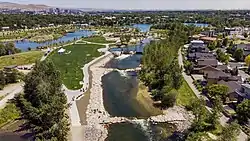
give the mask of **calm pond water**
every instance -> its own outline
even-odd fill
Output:
[[[200,23],[184,23],[184,25],[195,25],[197,27],[208,27],[209,25],[210,24]]]
[[[45,46],[51,45],[56,43],[60,43],[72,41],[75,39],[80,39],[82,37],[86,37],[90,36],[94,34],[94,31],[84,30],[78,30],[80,31],[76,31],[72,33],[68,33],[64,36],[56,40],[49,41],[41,43],[38,43],[27,40],[21,41],[16,41],[15,44],[16,47],[24,51],[25,51],[29,48],[27,47],[34,48]]]

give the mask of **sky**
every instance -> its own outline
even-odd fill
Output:
[[[51,6],[59,7],[72,8],[83,8],[114,9],[145,9],[170,10],[180,10],[201,9],[250,9],[250,0],[0,0],[1,1],[18,3],[27,4],[43,4]]]

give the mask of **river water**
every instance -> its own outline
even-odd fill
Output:
[[[138,90],[138,81],[137,76],[133,75],[131,77],[130,73],[127,73],[123,70],[126,69],[135,68],[139,66],[142,55],[134,55],[123,55],[112,60],[107,64],[107,67],[118,68],[118,70],[111,72],[107,74],[102,78],[103,90],[104,105],[106,110],[108,111],[111,116],[126,117],[132,118],[136,117],[138,119],[132,123],[122,123],[114,124],[110,125],[108,130],[109,132],[108,137],[105,141],[165,141],[167,140],[174,141],[179,137],[173,134],[176,128],[173,125],[165,123],[159,124],[153,124],[146,121],[145,119],[153,115],[152,113],[139,104],[136,98]],[[129,48],[133,50],[133,47],[129,47]]]
[[[52,45],[58,43],[63,43],[67,42],[72,41],[75,39],[80,39],[82,37],[87,37],[92,35],[96,32],[93,31],[85,30],[79,30],[72,33],[68,33],[64,36],[58,39],[50,41],[48,41],[40,43],[35,42],[27,40],[16,41],[15,44],[15,46],[23,51],[27,51],[28,48],[30,48],[34,49],[38,47],[40,47]],[[151,25],[147,24],[134,24],[133,26],[134,28],[138,28],[141,32],[148,32],[150,29]]]
[[[80,39],[82,37],[87,37],[92,35],[96,32],[93,31],[85,30],[80,30],[76,31],[72,33],[68,33],[64,36],[56,40],[48,41],[40,43],[34,42],[27,40],[17,41],[15,42],[15,46],[23,51],[27,51],[28,48],[30,48],[34,49],[38,47],[47,46],[57,43],[65,43],[71,41],[73,41],[75,39]]]

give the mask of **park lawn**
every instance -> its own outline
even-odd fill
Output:
[[[0,127],[1,127],[9,122],[10,122],[20,117],[21,114],[19,110],[15,105],[14,103],[9,103],[4,107],[6,108],[0,109]]]
[[[65,54],[59,54],[57,53],[58,49],[53,52],[48,58],[50,58],[54,63],[56,67],[60,70],[63,82],[67,88],[75,90],[81,88],[82,86],[79,82],[83,80],[83,73],[82,69],[84,65],[88,63],[92,60],[101,55],[101,53],[97,51],[97,49],[105,47],[100,45],[86,44],[77,44],[73,45],[70,45],[63,48],[66,49]]]
[[[16,65],[25,65],[35,63],[36,61],[41,59],[41,57],[45,54],[41,51],[28,51],[30,52],[25,52],[12,55],[1,56],[0,59],[0,69],[4,68],[5,66]]]
[[[177,100],[177,105],[187,106],[190,105],[193,99],[197,99],[197,98],[192,90],[189,86],[187,82],[184,80],[182,85],[178,91],[179,95],[178,93]]]
[[[104,43],[102,44],[111,43],[115,43],[115,41],[108,41],[103,37],[99,36],[95,36],[93,37],[89,37],[83,38],[83,41],[86,41],[96,43]]]

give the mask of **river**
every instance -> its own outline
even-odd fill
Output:
[[[96,32],[93,31],[85,30],[80,30],[76,31],[72,33],[68,33],[62,37],[58,39],[50,41],[48,41],[40,43],[34,42],[27,40],[16,41],[15,44],[15,46],[23,51],[27,51],[28,48],[30,48],[34,49],[38,47],[47,46],[52,45],[58,43],[65,43],[71,41],[73,41],[75,39],[80,39],[82,37],[87,37],[92,35]]]
[[[58,43],[63,43],[75,40],[76,39],[80,39],[82,37],[87,37],[92,35],[96,32],[93,31],[85,30],[79,30],[72,33],[68,33],[62,37],[58,39],[50,41],[48,41],[40,43],[35,42],[27,40],[20,40],[15,42],[15,46],[23,51],[27,51],[28,48],[34,49],[38,47],[40,47],[52,45]],[[134,28],[138,28],[141,32],[148,32],[150,29],[151,25],[149,24],[134,24],[133,26]]]
[[[135,117],[139,119],[132,123],[124,123],[114,124],[110,125],[108,130],[109,132],[108,137],[105,141],[163,141],[167,140],[174,141],[179,137],[174,134],[176,128],[174,125],[165,123],[159,124],[153,124],[146,121],[145,119],[155,114],[148,110],[144,108],[136,98],[138,91],[138,81],[137,76],[131,76],[123,70],[127,69],[139,67],[142,55],[134,54],[136,55],[123,55],[113,59],[106,65],[107,67],[118,68],[118,70],[109,73],[102,77],[104,104],[105,108],[111,116],[126,117],[133,118]],[[132,50],[136,48],[136,46],[127,47]],[[112,49],[113,52],[121,48]]]

